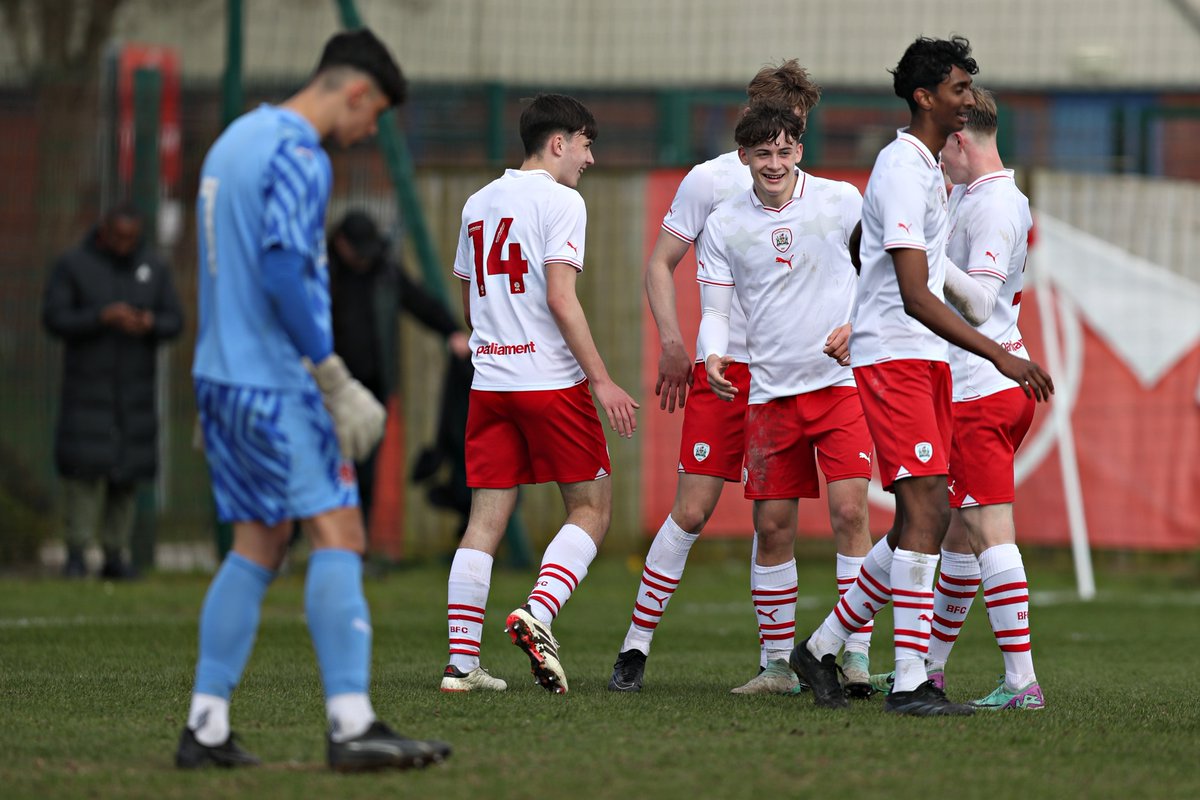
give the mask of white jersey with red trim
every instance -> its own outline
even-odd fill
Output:
[[[890,249],[911,248],[925,251],[928,263],[928,289],[940,300],[943,296],[945,247],[948,230],[947,197],[944,177],[936,159],[924,144],[905,129],[897,132],[897,138],[881,151],[872,170],[864,198],[862,215],[861,268],[850,348],[852,366],[864,366],[896,359],[917,359],[949,362],[948,343],[905,312]]]
[[[547,304],[545,264],[562,263],[583,271],[586,221],[586,206],[578,191],[558,183],[546,170],[509,170],[469,198],[465,204],[453,274],[469,283],[472,359],[474,370],[472,388],[491,391],[522,391],[566,388],[582,381],[585,374],[564,340]]]
[[[671,206],[662,223],[662,229],[682,240],[699,248],[697,240],[701,239],[710,215],[721,204],[751,187],[752,181],[748,167],[741,162],[738,152],[734,150],[693,167],[680,184]],[[746,315],[736,297],[731,309],[728,354],[736,360],[745,363],[748,357],[746,342]],[[703,361],[697,341],[696,361]]]
[[[950,198],[950,232],[946,251],[952,268],[956,265],[968,273],[992,276],[1002,281],[991,316],[976,329],[1015,356],[1029,359],[1018,325],[1029,232],[1033,224],[1028,200],[1016,186],[1011,169],[986,174],[968,185],[954,186]],[[1006,377],[989,361],[960,348],[951,345],[950,356],[956,402],[974,399],[1018,386],[1016,382]]]
[[[731,287],[748,315],[747,341],[751,376],[749,403],[756,404],[834,386],[854,386],[853,372],[822,352],[830,331],[849,322],[858,280],[849,256],[848,240],[861,215],[862,199],[857,189],[848,183],[819,178],[800,171],[792,198],[780,208],[766,207],[751,188],[721,205],[709,218],[699,249],[698,282]]]

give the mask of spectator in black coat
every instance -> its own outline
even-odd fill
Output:
[[[103,577],[119,579],[135,577],[124,555],[134,524],[136,483],[153,478],[157,470],[156,357],[159,343],[176,337],[182,329],[182,312],[168,267],[144,247],[142,217],[134,206],[123,204],[106,213],[79,245],[63,254],[55,264],[44,294],[43,323],[50,334],[63,340],[63,369],[60,406],[55,438],[55,462],[64,487],[64,538],[68,552],[63,574],[73,578],[85,576],[84,550],[99,528],[104,557]]]
[[[398,316],[401,311],[407,312],[429,329],[442,335],[452,356],[469,362],[471,353],[468,337],[444,303],[410,278],[400,264],[389,256],[389,241],[380,232],[374,220],[363,211],[351,210],[335,225],[330,236],[329,256],[334,348],[354,378],[363,384],[384,406],[397,388],[399,364]],[[361,507],[365,520],[369,523],[373,500],[377,448],[366,460],[356,463]]]

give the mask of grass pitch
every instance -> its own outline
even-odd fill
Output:
[[[323,707],[312,649],[302,620],[302,571],[280,577],[268,594],[255,652],[233,703],[233,727],[267,765],[251,770],[184,773],[172,768],[173,751],[186,714],[196,647],[196,619],[209,576],[159,575],[131,585],[7,579],[0,586],[0,791],[4,798],[427,797],[442,800],[517,797],[569,798],[972,797],[1075,798],[1200,797],[1200,684],[1194,679],[1200,664],[1200,586],[1156,574],[1099,574],[1100,596],[1087,605],[1073,599],[1069,573],[1026,553],[1035,594],[1032,617],[1035,662],[1049,708],[1038,712],[980,713],[971,718],[919,719],[885,716],[878,696],[842,713],[816,709],[809,697],[743,697],[728,694],[757,671],[757,645],[745,563],[692,563],[658,632],[640,695],[611,694],[605,687],[627,624],[640,566],[600,559],[555,626],[572,692],[554,697],[532,683],[527,660],[502,633],[504,617],[528,592],[535,570],[494,574],[483,645],[484,665],[511,685],[504,695],[444,695],[436,690],[445,660],[445,564],[407,568],[367,582],[375,634],[373,701],[380,716],[408,735],[446,739],[456,748],[448,763],[422,772],[337,776],[324,769]],[[1002,664],[978,599],[947,670],[948,694],[959,701],[985,695],[993,686]],[[797,633],[802,637],[818,623],[833,599],[833,557],[824,552],[801,563]],[[872,664],[880,672],[891,662],[890,614],[885,611],[876,627]]]

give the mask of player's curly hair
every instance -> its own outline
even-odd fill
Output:
[[[937,86],[948,77],[953,67],[958,66],[971,75],[978,73],[978,64],[970,55],[970,42],[964,37],[955,35],[948,40],[920,37],[907,48],[895,69],[889,71],[893,74],[895,94],[906,101],[911,113],[918,109],[913,93],[920,87],[934,92]]]
[[[740,147],[749,149],[767,142],[773,142],[782,132],[788,140],[798,142],[805,129],[805,120],[795,114],[794,106],[788,105],[754,104],[747,109],[739,121],[734,134],[735,140]]]
[[[747,85],[747,97],[749,104],[754,105],[760,103],[801,109],[801,115],[806,118],[811,109],[820,101],[821,89],[813,80],[805,68],[795,59],[789,59],[776,66],[763,66]]]

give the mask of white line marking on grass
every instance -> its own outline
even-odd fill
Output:
[[[121,616],[117,615],[101,616],[80,615],[59,617],[32,617],[0,618],[0,630],[7,629],[57,628],[66,627],[107,627],[158,626],[188,624],[196,625],[196,612],[188,612],[173,616],[158,615],[154,616]],[[286,614],[276,619],[304,624],[303,615]]]

